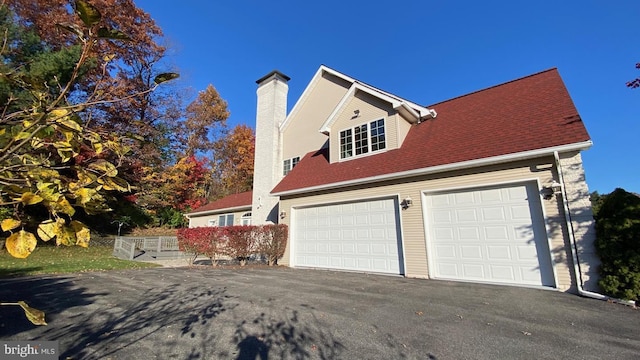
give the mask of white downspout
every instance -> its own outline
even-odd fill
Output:
[[[585,290],[583,286],[582,276],[577,254],[577,247],[574,234],[565,186],[562,168],[560,162],[558,151],[554,151],[554,156],[559,179],[561,185],[562,204],[563,202],[566,223],[570,244],[574,268],[576,284],[579,295],[601,300],[609,300],[628,305],[634,306],[636,302],[612,298],[606,295]]]

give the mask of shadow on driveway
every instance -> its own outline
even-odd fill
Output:
[[[79,274],[56,277],[29,277],[2,281],[0,298],[11,301],[21,299],[47,312],[48,326],[36,327],[27,322],[22,313],[13,309],[0,309],[0,340],[59,340],[62,359],[332,359],[355,358],[408,359],[479,359],[634,358],[640,351],[640,336],[637,331],[640,315],[634,309],[553,291],[411,279],[385,276],[283,268],[259,269],[166,268]]]

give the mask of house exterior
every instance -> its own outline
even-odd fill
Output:
[[[352,78],[326,66],[320,67],[290,112],[286,114],[289,77],[275,70],[257,81],[256,153],[253,191],[225,198],[189,213],[190,226],[240,225],[249,213],[252,224],[283,223],[289,226],[289,241],[281,265],[390,274],[413,277],[553,288],[565,291],[596,290],[598,260],[594,247],[595,233],[590,201],[580,153],[593,144],[556,68],[425,107]]]

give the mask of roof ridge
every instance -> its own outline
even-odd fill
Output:
[[[528,75],[515,79],[498,84],[484,88],[461,95],[445,100],[435,103],[428,105],[423,106],[427,108],[431,108],[441,104],[462,98],[482,92],[506,85],[512,83],[517,82],[522,80],[540,75],[544,73],[550,72],[559,70],[556,66],[555,67],[540,71],[536,73]]]

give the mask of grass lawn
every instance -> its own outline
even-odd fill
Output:
[[[125,269],[136,269],[160,266],[155,264],[122,260],[112,256],[113,248],[104,246],[92,246],[85,248],[74,246],[69,247],[63,246],[58,247],[54,246],[38,246],[32,254],[27,259],[20,259],[14,258],[5,250],[0,250],[0,278],[40,274],[48,274],[71,273],[94,271]]]

